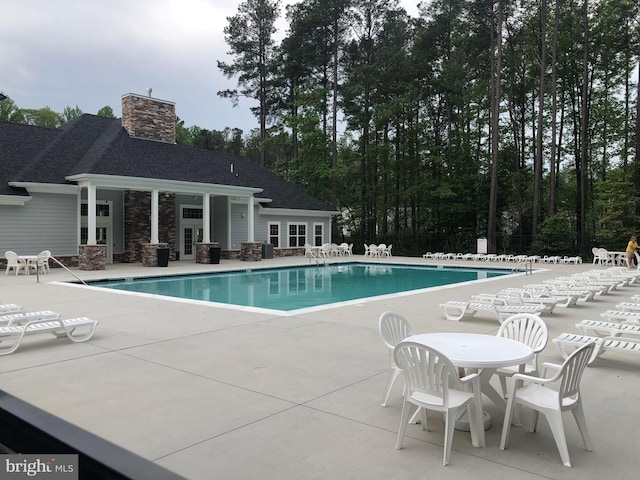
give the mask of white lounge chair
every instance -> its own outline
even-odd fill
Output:
[[[595,343],[595,348],[592,355],[589,360],[589,365],[593,363],[596,359],[608,351],[613,351],[623,353],[640,354],[640,333],[628,330],[624,332],[624,336],[615,335],[603,337],[573,333],[563,333],[552,340],[557,346],[563,358],[568,358],[573,352],[586,344]]]
[[[592,320],[583,320],[575,325],[580,330],[583,335],[592,335],[604,337],[607,336],[625,336],[625,332],[632,335],[640,335],[640,320],[633,321],[611,322]]]
[[[640,321],[640,312],[636,312],[617,310],[606,310],[605,312],[601,313],[601,317],[605,318],[608,321]]]
[[[447,320],[458,321],[466,315],[471,317],[479,311],[491,312],[495,314],[497,319],[501,323],[508,317],[515,314],[524,313],[528,313],[536,315],[540,315],[545,307],[541,305],[497,305],[489,303],[481,303],[454,301],[450,301],[439,306]]]
[[[60,313],[47,310],[45,311],[21,312],[0,315],[0,325],[5,325],[10,326],[14,324],[19,324],[34,320],[44,320],[60,318]]]
[[[18,312],[23,309],[22,308],[21,306],[14,304],[3,304],[1,305],[0,306],[0,314],[5,314],[14,312]]]
[[[502,290],[501,293],[505,293],[511,295],[520,295],[524,302],[533,303],[540,303],[544,304],[549,303],[555,303],[555,306],[564,307],[575,306],[577,301],[577,296],[569,295],[550,295],[547,290],[517,288],[513,287]]]
[[[555,307],[561,300],[541,297],[534,298],[532,297],[525,297],[521,295],[513,293],[503,293],[489,294],[484,293],[472,296],[472,299],[492,303],[499,305],[538,305],[543,307],[543,313],[552,313]]]
[[[59,338],[66,337],[73,342],[82,342],[90,339],[94,333],[98,323],[98,321],[83,317],[68,319],[42,320],[29,321],[22,325],[0,326],[0,355],[10,354],[16,351],[20,346],[24,336],[43,333],[50,333]],[[82,335],[74,335],[75,329],[87,329],[89,332]]]

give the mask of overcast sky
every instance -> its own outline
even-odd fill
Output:
[[[235,15],[241,0],[1,0],[0,7],[0,91],[11,98],[20,108],[40,108],[46,106],[61,113],[66,106],[79,107],[83,112],[95,114],[100,108],[109,105],[118,118],[121,114],[121,95],[128,93],[146,94],[146,88],[153,88],[152,96],[176,103],[176,113],[188,126],[195,125],[208,129],[222,130],[226,127],[240,127],[246,132],[259,126],[249,109],[253,104],[242,98],[238,107],[233,108],[230,101],[217,96],[217,91],[236,87],[236,82],[225,78],[217,67],[217,60],[230,61],[226,54],[228,47],[224,40],[223,29],[227,24],[227,17]],[[410,14],[416,15],[418,0],[400,0]],[[283,0],[282,17],[285,5],[299,0]],[[278,35],[284,35],[283,22]]]

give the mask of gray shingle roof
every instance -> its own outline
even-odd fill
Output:
[[[332,210],[329,206],[290,183],[246,158],[209,151],[191,149],[186,146],[132,138],[121,125],[120,119],[111,119],[85,114],[60,129],[51,129],[0,122],[0,194],[25,195],[24,190],[7,186],[12,181],[64,184],[69,184],[65,177],[76,174],[97,174],[148,178],[260,188],[264,191],[256,195],[256,199],[265,198],[273,199],[268,207],[327,211]]]

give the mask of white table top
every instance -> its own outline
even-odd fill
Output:
[[[433,348],[437,350],[449,358],[456,367],[473,368],[497,368],[522,364],[534,358],[534,351],[526,344],[510,339],[491,335],[467,333],[430,333],[414,335],[404,340],[420,343]]]

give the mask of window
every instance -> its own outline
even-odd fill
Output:
[[[202,208],[197,208],[183,207],[182,210],[182,218],[185,219],[202,219],[203,217],[203,212]]]
[[[323,241],[323,224],[314,224],[314,245],[317,246],[322,246],[324,242]]]
[[[101,217],[110,217],[110,205],[103,203],[96,203],[96,216]],[[81,216],[88,217],[88,203],[81,203]]]
[[[306,242],[306,224],[289,224],[289,247],[303,247]]]
[[[274,248],[278,248],[279,246],[279,236],[280,224],[278,223],[269,223],[268,226],[268,243],[272,244]]]

